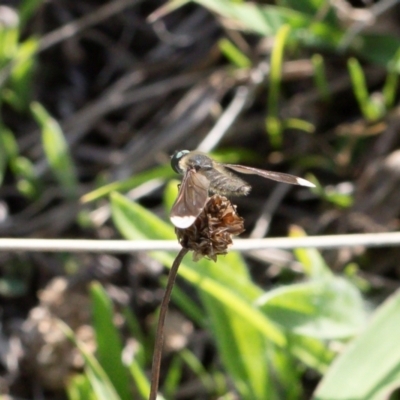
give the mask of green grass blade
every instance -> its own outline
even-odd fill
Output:
[[[40,6],[43,2],[45,0],[25,0],[20,3],[19,9],[19,13],[21,22],[21,25],[24,25],[29,19],[32,15]]]
[[[374,121],[381,117],[382,114],[380,109],[371,100],[369,95],[364,73],[360,64],[357,59],[351,58],[348,62],[348,67],[355,96],[357,100],[364,117],[369,121]]]
[[[304,273],[311,278],[317,279],[324,278],[328,278],[332,276],[332,272],[320,253],[315,249],[301,249],[295,249],[294,254],[295,252],[296,257],[301,263],[304,269]],[[305,232],[301,228],[297,226],[293,226],[290,230],[289,237],[305,237]]]
[[[96,400],[95,394],[89,381],[86,375],[82,374],[79,374],[70,379],[66,389],[69,400]]]
[[[234,309],[228,308],[223,304],[216,302],[214,297],[202,291],[201,298],[208,311],[208,315],[210,319],[211,329],[219,350],[219,354],[227,370],[233,378],[236,387],[240,394],[240,398],[244,400],[263,399],[269,398],[273,388],[266,355],[268,344],[266,336],[245,318]]]
[[[129,370],[132,377],[135,383],[137,389],[141,397],[141,398],[146,399],[148,398],[150,391],[150,383],[145,373],[138,362],[134,359],[131,363],[129,367]],[[156,400],[163,400],[162,396],[158,395]]]
[[[315,131],[315,126],[307,121],[301,119],[293,118],[288,118],[283,121],[282,126],[283,129],[294,129],[308,133],[314,133]]]
[[[18,18],[17,14],[11,11],[13,13],[8,23],[3,23],[0,32],[0,69],[4,67],[8,62],[12,60],[15,56],[18,50],[19,32],[18,22]]]
[[[31,94],[36,64],[36,54],[38,46],[38,40],[34,38],[30,38],[18,47],[18,52],[14,59],[16,62],[12,70],[10,77],[10,86],[13,93],[12,99],[12,104],[17,110],[22,111],[27,110],[32,97]]]
[[[400,70],[400,50],[396,52],[396,53],[392,60],[389,62],[388,69],[388,73],[382,92],[386,108],[389,109],[394,105],[398,87],[399,74]]]
[[[99,199],[103,197],[108,196],[111,192],[116,191],[120,191],[124,192],[132,189],[153,179],[167,179],[172,177],[177,174],[171,169],[169,165],[164,165],[159,167],[158,167],[139,173],[134,176],[122,181],[118,181],[110,183],[94,190],[82,196],[81,201],[83,203],[91,202]]]
[[[263,36],[275,36],[282,27],[286,24],[290,26],[293,32],[292,37],[305,45],[312,46],[321,46],[331,48],[336,48],[342,39],[343,33],[337,25],[316,21],[315,16],[287,7],[282,7],[270,5],[261,5],[249,2],[238,3],[225,0],[196,0],[196,2],[218,14],[232,20],[245,31],[253,32]]]
[[[348,66],[353,87],[356,98],[358,102],[360,108],[363,113],[364,117],[368,119],[372,117],[369,112],[369,95],[365,78],[363,71],[359,63],[356,58],[351,58],[348,62]]]
[[[118,332],[113,322],[113,313],[112,304],[105,291],[99,283],[93,283],[90,288],[90,292],[92,300],[93,318],[93,322],[96,334],[98,360],[107,374],[119,395],[122,400],[127,400],[131,398],[129,388],[129,381],[126,367],[122,364],[122,343]]]
[[[271,36],[276,35],[278,31],[283,25],[288,24],[294,27],[306,26],[311,23],[311,18],[303,14],[283,7],[267,6],[263,6],[252,3],[245,2],[241,3],[224,0],[197,0],[196,2],[213,11],[237,22],[242,26],[244,30],[249,30],[265,36]]]
[[[270,81],[268,96],[268,107],[266,121],[266,127],[272,146],[276,148],[280,148],[282,144],[283,140],[282,134],[283,128],[282,124],[279,119],[279,102],[282,73],[283,54],[285,45],[290,32],[290,25],[284,25],[278,32],[275,39],[275,44],[272,52],[271,59]]]
[[[32,163],[29,159],[25,157],[20,156],[10,161],[10,165],[12,170],[18,179],[17,187],[20,192],[21,193],[28,198],[34,199],[39,197],[42,192],[43,186],[37,177],[34,165]]]
[[[7,160],[11,160],[15,159],[18,155],[19,153],[18,144],[13,133],[9,128],[4,125],[0,123],[0,137],[2,149],[5,153]]]
[[[69,151],[68,145],[65,139],[61,128],[56,120],[50,116],[46,110],[38,103],[32,103],[31,108],[32,112],[42,131],[42,140],[44,151],[51,169],[58,181],[62,189],[68,197],[75,198],[78,191],[75,170]]]
[[[11,130],[4,125],[0,123],[0,185],[2,184],[4,177],[5,170],[8,164],[12,164],[13,160],[18,156],[18,145],[15,139],[14,135]]]
[[[379,399],[388,398],[391,388],[397,387],[400,380],[400,352],[399,339],[400,315],[400,294],[398,290],[394,295],[383,303],[376,311],[367,329],[356,339],[346,349],[335,361],[319,385],[313,398],[315,400]]]
[[[320,8],[326,6],[326,0],[304,0],[300,1],[296,0],[278,0],[277,3],[279,6],[283,6],[312,16],[316,15]],[[328,6],[329,8],[329,3]]]
[[[128,307],[124,307],[122,311],[123,314],[130,331],[130,335],[136,339],[138,348],[136,350],[135,357],[139,364],[143,366],[147,361],[151,361],[152,358],[150,353],[153,349],[149,339],[146,335],[142,330],[140,324],[133,311],[133,310]]]
[[[77,341],[73,332],[65,323],[60,320],[58,322],[60,328],[67,337],[73,342],[80,352],[85,362],[85,371],[88,379],[95,393],[97,400],[121,400],[117,393],[108,376],[94,356],[87,350],[83,344]]]
[[[324,59],[320,54],[314,54],[311,59],[313,65],[314,71],[314,83],[324,101],[327,102],[331,101],[331,96],[329,86],[326,75]]]
[[[179,382],[181,381],[183,373],[182,369],[183,363],[181,358],[177,355],[175,355],[170,363],[169,368],[164,381],[163,390],[165,394],[166,398],[175,398],[179,388]]]
[[[218,44],[221,51],[228,60],[234,65],[239,68],[248,68],[251,66],[251,62],[249,58],[230,41],[225,38],[219,41]]]
[[[277,392],[275,397],[279,400],[284,398],[286,400],[297,400],[302,398],[302,386],[300,383],[301,371],[294,359],[290,355],[289,348],[284,350],[275,348],[273,345],[269,351],[271,362],[271,368],[273,371],[273,375],[280,383],[280,390]]]
[[[320,372],[321,374],[326,372],[336,354],[325,342],[318,339],[308,337],[299,335],[289,335],[289,349],[293,355],[310,368]]]
[[[398,37],[389,35],[377,34],[365,34],[357,37],[353,44],[352,49],[364,59],[386,68],[397,52],[400,47],[400,41]]]
[[[205,328],[207,324],[206,318],[205,318],[203,310],[199,307],[195,301],[182,290],[176,286],[173,291],[171,296],[173,301],[188,318],[192,321],[198,326]],[[162,278],[161,280],[164,287],[166,287],[167,282],[167,278]]]
[[[184,349],[179,352],[179,356],[189,368],[198,378],[207,389],[207,390],[211,392],[215,385],[212,379],[199,359],[194,353],[187,349]]]

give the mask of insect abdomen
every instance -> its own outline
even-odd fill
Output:
[[[239,196],[243,195],[247,195],[251,190],[251,186],[241,179],[224,171],[226,173],[220,173],[218,170],[214,169],[209,174],[213,176],[208,177],[210,181],[210,190],[215,193],[223,195]]]

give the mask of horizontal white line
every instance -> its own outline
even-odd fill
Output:
[[[133,241],[125,240],[85,240],[63,239],[34,239],[0,238],[0,251],[21,251],[44,252],[84,252],[107,253],[125,253],[143,251],[155,251],[159,250],[168,251],[178,251],[180,247],[177,241],[169,240],[137,240]],[[274,248],[284,249],[307,248],[334,248],[359,246],[372,247],[388,247],[400,245],[400,232],[392,232],[388,233],[380,233],[316,236],[296,238],[235,239],[231,250],[242,251],[247,251]]]

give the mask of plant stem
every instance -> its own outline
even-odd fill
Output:
[[[177,274],[179,266],[184,256],[188,253],[189,249],[182,248],[175,259],[171,267],[165,292],[161,303],[156,335],[153,357],[152,363],[151,384],[149,400],[156,400],[159,384],[160,370],[164,338],[164,330],[165,320],[172,291]]]

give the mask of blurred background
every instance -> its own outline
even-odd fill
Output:
[[[233,199],[246,223],[243,238],[386,232],[398,230],[400,210],[400,123],[398,81],[400,66],[400,7],[397,0],[291,0],[263,1],[217,0],[104,0],[2,0],[0,7],[0,237],[13,238],[128,239],[176,239],[169,217],[180,177],[170,168],[170,157],[177,149],[202,150],[220,162],[240,164],[302,176],[317,185],[314,189],[294,187],[246,175],[253,188],[249,197]],[[353,399],[398,398],[400,353],[398,349],[400,252],[395,246],[372,249],[360,246],[333,250],[256,251],[219,257],[216,263],[205,259],[195,264],[188,255],[181,268],[167,320],[159,399]],[[175,253],[162,252],[122,254],[11,252],[0,252],[0,392],[3,399],[147,399],[158,308]]]

